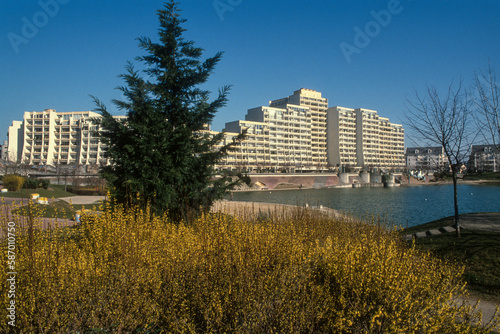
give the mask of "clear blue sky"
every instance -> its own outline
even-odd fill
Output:
[[[211,128],[221,130],[226,122],[244,118],[247,109],[267,104],[271,100],[287,96],[302,87],[318,90],[329,99],[329,106],[361,107],[375,110],[395,123],[405,123],[403,112],[407,99],[430,84],[444,90],[453,81],[463,80],[466,87],[471,85],[474,72],[486,68],[489,62],[500,73],[500,1],[442,0],[435,1],[387,0],[382,1],[286,0],[184,0],[179,2],[183,17],[187,19],[185,37],[194,41],[205,50],[205,58],[223,50],[225,54],[205,88],[215,92],[224,85],[233,85],[228,105],[218,113]],[[164,2],[159,0],[31,0],[5,1],[0,2],[0,74],[0,139],[5,140],[8,127],[13,120],[22,120],[24,111],[40,111],[49,107],[63,112],[95,109],[89,94],[99,97],[114,114],[120,114],[110,101],[122,97],[115,88],[123,83],[118,77],[128,62],[144,52],[138,48],[136,38],[143,35],[156,39],[158,27],[156,10],[162,8]],[[364,39],[359,36],[359,31],[366,35]]]

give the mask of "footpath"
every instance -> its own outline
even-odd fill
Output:
[[[459,222],[461,229],[478,230],[496,232],[500,233],[500,213],[471,213],[459,215],[461,216]],[[413,238],[423,238],[429,236],[433,236],[438,235],[444,233],[456,233],[456,227],[449,225],[451,226],[445,226],[438,229],[425,230],[411,234],[408,234],[405,236],[406,240],[410,240]]]
[[[30,200],[26,198],[8,198],[4,197],[0,206],[0,210],[2,210],[2,215],[9,221],[16,219],[16,220],[21,227],[25,227],[29,225],[28,217],[23,217],[17,216],[17,219],[11,212],[13,206],[26,205]],[[36,218],[40,228],[45,229],[72,226],[78,224],[74,219],[56,218],[47,218],[43,217],[41,218]],[[98,205],[106,196],[73,196],[69,197],[58,198],[53,201],[61,200],[76,205],[90,205]],[[3,229],[0,229],[0,237],[3,237]],[[48,201],[52,202],[52,198]]]
[[[500,233],[500,213],[471,213],[460,215],[459,223],[462,230],[475,230],[488,231]],[[496,311],[497,305],[500,305],[500,298],[487,298],[470,291],[470,295],[467,301],[463,300],[459,300],[459,302],[466,302],[472,305],[478,302],[478,309],[482,311],[483,316],[482,321],[483,325],[487,324],[493,317]],[[456,233],[456,228],[452,226],[445,226],[437,229],[426,230],[410,234],[405,235],[406,240],[411,240],[414,238],[426,238],[424,237],[439,235],[445,233]]]

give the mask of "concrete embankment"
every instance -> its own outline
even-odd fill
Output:
[[[300,175],[295,174],[291,175],[250,175],[251,183],[265,189],[282,189],[286,188],[290,189],[297,188],[321,188],[335,186],[339,185],[340,183],[339,177],[335,174],[321,175]]]
[[[329,173],[307,174],[249,174],[251,181],[250,186],[244,186],[239,189],[244,191],[251,190],[267,190],[290,189],[313,188],[346,187],[370,187],[399,186],[400,184],[395,182],[395,176],[390,173],[390,182],[383,183],[380,173],[376,174],[364,172],[360,173]]]

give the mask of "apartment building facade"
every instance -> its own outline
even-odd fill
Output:
[[[380,166],[387,168],[393,168],[400,169],[406,167],[404,151],[405,153],[404,138],[404,127],[400,124],[391,123],[388,118],[380,117],[381,127],[379,135],[380,135]]]
[[[293,92],[293,95],[269,102],[269,106],[272,107],[285,108],[285,106],[289,104],[304,107],[308,107],[310,112],[311,126],[311,140],[312,162],[312,168],[315,170],[324,170],[327,166],[327,156],[326,152],[327,138],[327,131],[326,127],[328,103],[328,99],[323,97],[322,98],[322,93],[311,89],[302,88]]]
[[[407,167],[411,170],[426,171],[440,171],[448,169],[449,163],[445,153],[443,147],[408,147],[405,152],[406,162]]]
[[[310,170],[314,168],[312,149],[311,114],[308,107],[287,104],[282,108],[262,106],[248,110],[244,120],[235,121],[226,123],[225,129],[227,140],[231,140],[244,131],[246,131],[246,138],[238,145],[236,150],[232,152],[221,162],[219,169],[243,169],[249,171],[274,171],[283,170],[287,172],[294,172],[302,170]]]
[[[404,130],[402,125],[391,123],[388,118],[379,116],[377,111],[360,108],[355,109],[336,106],[327,110],[327,147],[328,165],[340,169],[382,168],[387,169],[399,169],[405,167],[404,150]]]
[[[266,123],[241,120],[226,123],[226,131],[223,144],[225,145],[233,142],[239,134],[245,131],[247,135],[245,139],[238,144],[235,151],[228,152],[228,155],[216,166],[220,169],[233,170],[241,169],[242,170],[248,170],[264,168],[271,164],[271,160],[269,142],[269,129]]]
[[[43,111],[24,112],[23,121],[14,121],[8,132],[8,155],[9,161],[31,165],[91,165],[106,164],[108,160],[104,159],[104,147],[98,138],[94,136],[93,132],[98,130],[98,126],[93,119],[101,117],[97,113],[89,111],[75,112],[57,112],[51,108]],[[125,118],[123,115],[116,118]]]
[[[357,135],[356,126],[357,128],[356,114],[355,110],[351,108],[337,107],[328,108],[327,117],[327,149],[328,165],[336,167],[340,169],[352,169],[358,167],[357,150]]]
[[[469,170],[476,172],[496,172],[500,171],[500,151],[497,145],[471,145],[471,154],[469,160]]]
[[[298,172],[305,171],[310,172],[344,168],[397,168],[405,166],[404,151],[404,131],[402,125],[394,124],[373,110],[360,108],[356,109],[340,107],[328,108],[328,100],[319,92],[309,89],[302,88],[287,97],[269,102],[269,106],[262,106],[247,110],[244,120],[236,120],[225,124],[225,136],[220,145],[231,143],[241,132],[246,131],[246,138],[237,145],[216,167],[220,170],[273,171]],[[93,121],[101,115],[90,111],[76,112],[57,112],[51,108],[40,112],[24,112],[23,121],[14,121],[8,132],[9,140],[5,152],[9,160],[32,165],[99,165],[108,163],[104,156],[104,147],[93,133],[98,130],[98,124]],[[217,134],[207,126],[206,131]],[[115,116],[125,120],[127,116]]]

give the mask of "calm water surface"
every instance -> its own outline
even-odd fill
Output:
[[[399,187],[391,188],[341,188],[266,191],[254,192],[235,192],[234,201],[246,201],[304,205],[305,202],[313,206],[321,205],[358,216],[373,214],[384,217],[393,224],[404,226],[412,226],[449,216],[454,215],[453,202],[453,185],[434,185],[430,186]],[[500,185],[459,185],[458,189],[459,213],[482,212],[500,212]]]

